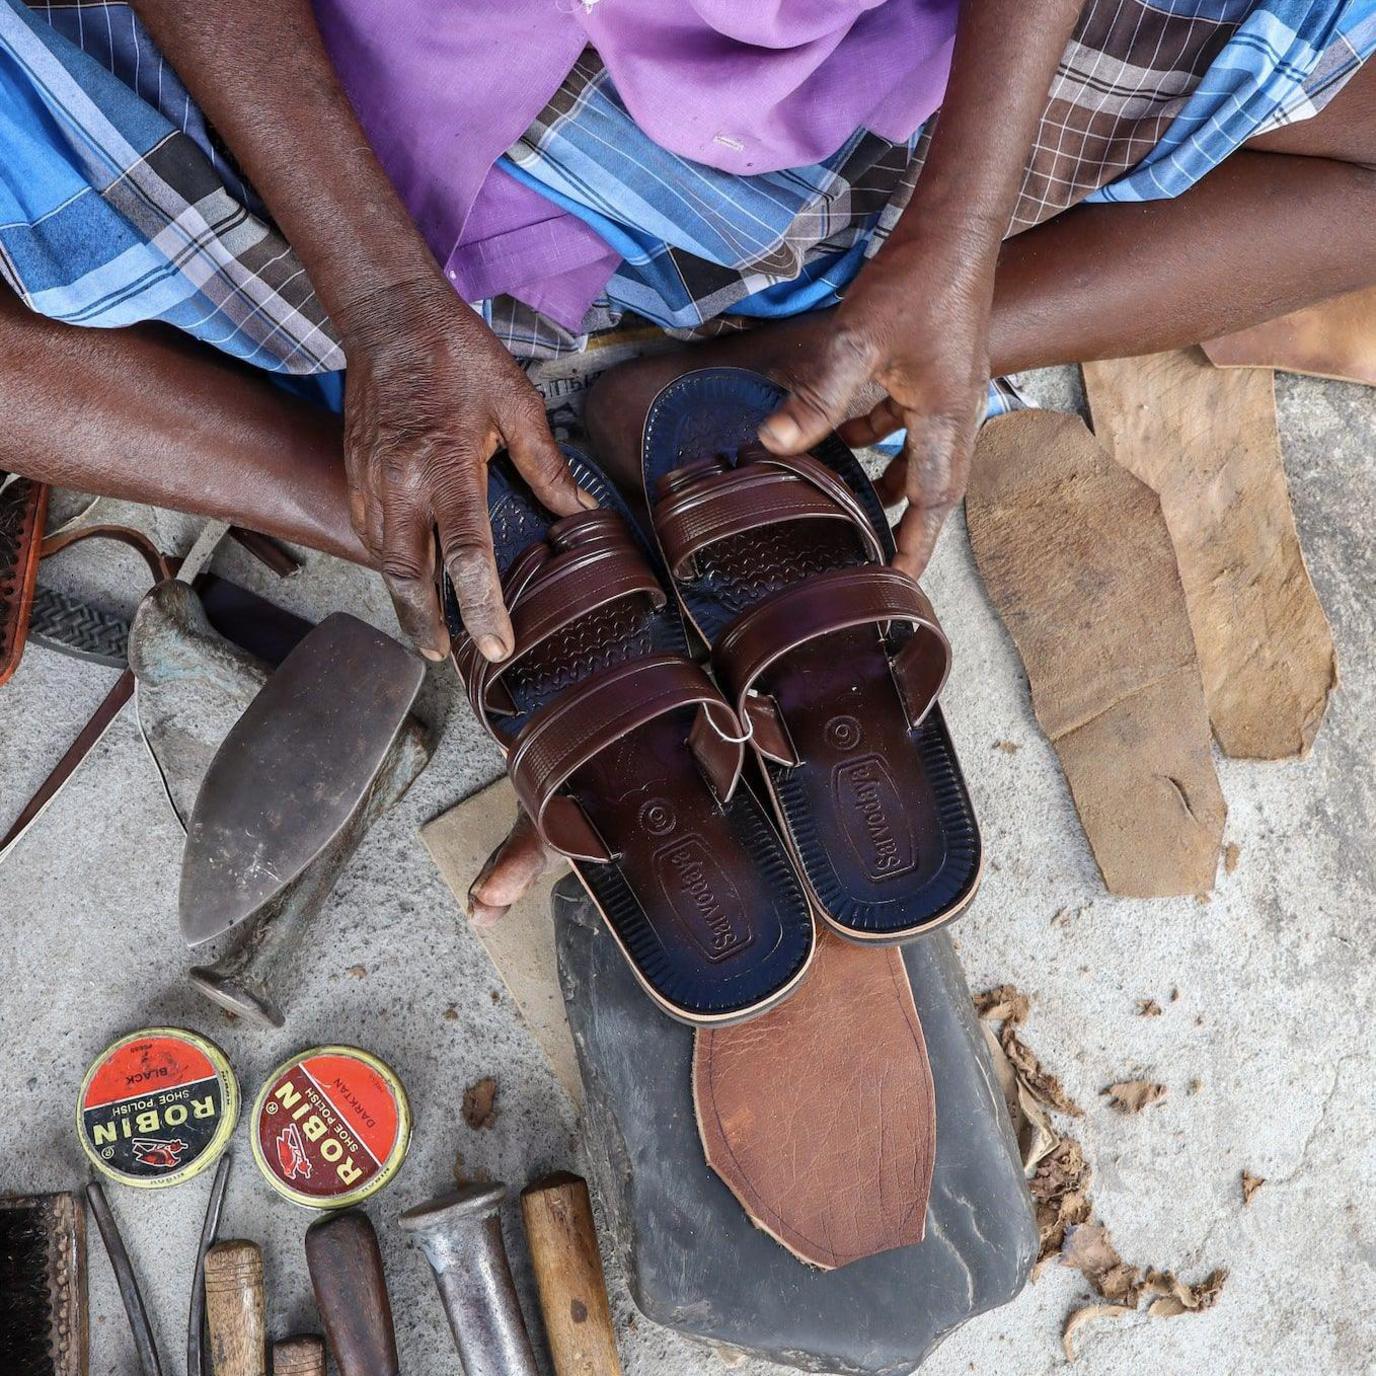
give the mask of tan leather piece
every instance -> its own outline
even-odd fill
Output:
[[[1332,634],[1306,568],[1292,513],[1277,430],[1273,373],[1264,369],[1217,370],[1194,349],[1084,365],[1086,388],[1098,437],[1119,463],[1157,493],[1175,550],[1214,732],[1224,753],[1235,758],[1276,759],[1303,757],[1311,747],[1338,677]]]
[[[1260,367],[1376,386],[1376,287],[1333,298],[1257,326],[1205,342],[1201,347],[1216,367]]]
[[[900,951],[858,947],[821,928],[811,975],[787,1003],[744,1025],[697,1031],[693,1071],[695,1111],[708,1164],[729,1187],[753,1222],[805,1262],[827,1269],[922,1240],[935,1156],[936,1104],[924,1037]]]
[[[1227,811],[1214,769],[1204,694],[1175,554],[1156,494],[1115,462],[1076,416],[1025,410],[986,423],[979,439],[965,505],[975,560],[991,600],[1012,636],[1027,672],[1036,717],[1056,750],[1108,891],[1137,898],[1197,894],[1212,888]]]

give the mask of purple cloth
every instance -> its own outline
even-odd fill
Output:
[[[808,165],[827,157],[861,126],[895,142],[907,139],[938,106],[947,80],[958,0],[521,0],[313,0],[324,40],[371,143],[454,286],[468,300],[508,293],[574,329],[618,261],[594,230],[492,167],[553,97],[585,46],[595,46],[630,114],[648,135],[674,154],[742,175]]]

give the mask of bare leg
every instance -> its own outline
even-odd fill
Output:
[[[366,557],[350,526],[338,418],[287,395],[261,376],[171,331],[149,326],[112,331],[70,327],[31,313],[7,288],[0,284],[0,468],[70,488],[224,518],[256,530],[365,563]]]
[[[1179,199],[1140,206],[1079,207],[1007,243],[995,295],[992,366],[999,373],[1056,363],[1147,352],[1193,343],[1376,281],[1376,240],[1368,231],[1376,202],[1376,63],[1362,70],[1320,116],[1257,141]],[[0,286],[0,466],[55,484],[210,514],[360,561],[365,559],[348,521],[338,422],[206,349],[155,327],[109,332],[68,327],[35,316]],[[807,354],[825,322],[812,316],[627,366],[606,376],[590,398],[587,424],[600,457],[633,492],[638,485],[638,439],[646,406],[658,388],[686,369],[721,363],[754,367],[788,381],[791,361]]]

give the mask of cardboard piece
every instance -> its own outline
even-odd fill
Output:
[[[1376,386],[1376,287],[1337,297],[1250,328],[1203,343],[1202,348],[1215,367],[1260,367]]]
[[[1217,370],[1195,349],[1084,365],[1086,389],[1098,438],[1120,464],[1156,492],[1174,545],[1214,732],[1224,753],[1239,759],[1301,758],[1311,747],[1338,676],[1331,631],[1306,569],[1290,505],[1276,425],[1273,373],[1262,369]]]
[[[1212,888],[1227,811],[1213,765],[1203,690],[1174,551],[1157,496],[1110,457],[1076,416],[1024,410],[988,422],[979,439],[965,508],[971,541],[980,574],[1023,659],[1038,720],[1057,751],[1092,850],[1110,893],[1141,897],[1199,894]]]
[[[559,986],[554,930],[550,915],[552,889],[567,867],[555,863],[494,926],[474,929],[554,1073],[577,1107],[583,1104],[583,1088]],[[421,827],[422,840],[461,909],[465,907],[468,889],[486,859],[506,835],[516,817],[517,801],[508,779],[504,776]]]

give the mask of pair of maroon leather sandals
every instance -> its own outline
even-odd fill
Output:
[[[697,1025],[725,1024],[755,1016],[786,998],[808,972],[816,937],[814,914],[852,942],[893,944],[925,933],[955,917],[973,899],[982,866],[979,834],[962,775],[936,700],[949,670],[950,646],[917,583],[887,566],[893,546],[882,506],[856,458],[834,437],[802,457],[772,456],[754,437],[785,394],[765,378],[740,369],[712,369],[685,375],[665,388],[648,410],[641,463],[654,531],[644,533],[611,484],[583,454],[566,450],[576,480],[599,500],[599,509],[559,519],[547,513],[503,457],[490,466],[489,499],[497,556],[515,634],[515,653],[500,665],[484,661],[463,631],[451,587],[445,593],[457,664],[477,717],[503,748],[518,797],[545,840],[570,860],[647,993],[669,1015]]]

